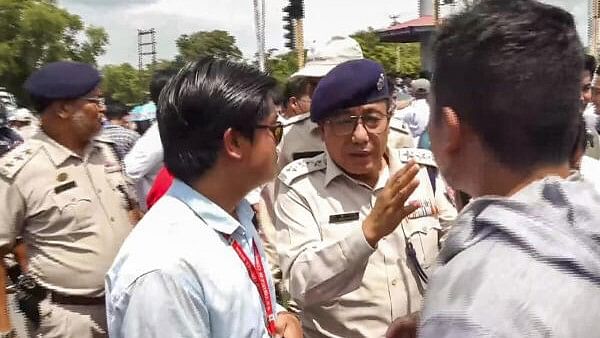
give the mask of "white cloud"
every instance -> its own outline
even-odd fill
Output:
[[[246,57],[252,57],[256,50],[256,43],[253,8],[253,0],[62,0],[58,2],[70,11],[81,16],[86,23],[104,27],[110,35],[110,44],[105,55],[100,60],[101,64],[119,63],[126,62],[137,64],[137,29],[155,28],[157,31],[158,57],[167,59],[172,58],[176,53],[175,39],[182,34],[203,30],[224,29],[236,37],[238,45]],[[335,35],[346,35],[368,27],[381,28],[387,27],[391,22],[389,15],[398,14],[401,21],[417,17],[417,0],[364,0],[360,1],[336,0],[305,0],[306,15],[305,24],[305,40],[308,45],[312,41],[324,41]],[[266,41],[267,49],[274,48],[284,51],[282,9],[289,0],[266,0],[267,7],[266,20]],[[577,0],[546,0],[545,2],[561,6],[575,15],[582,40],[587,38],[587,1]]]

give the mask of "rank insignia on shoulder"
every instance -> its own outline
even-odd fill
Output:
[[[427,200],[421,200],[420,203],[420,207],[408,216],[408,219],[415,219],[424,217],[433,216],[437,215],[437,209],[436,207],[431,201]]]
[[[357,212],[349,212],[351,213],[347,213],[332,215],[330,215],[329,219],[329,223],[331,224],[336,223],[340,223],[344,222],[355,221],[359,219],[359,213]]]
[[[434,167],[438,167],[434,159],[431,151],[425,149],[411,148],[404,148],[399,150],[399,155],[400,161],[404,163],[408,162],[412,159],[419,164]]]
[[[66,183],[65,183],[55,187],[53,191],[57,194],[59,194],[67,190],[77,187],[77,185],[75,181],[71,181]]]

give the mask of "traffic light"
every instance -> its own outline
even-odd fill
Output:
[[[284,29],[286,32],[283,37],[286,39],[285,46],[291,49],[295,49],[296,45],[296,37],[295,26],[296,20],[301,20],[304,16],[304,5],[303,0],[289,0],[289,3],[283,10],[285,14],[283,18],[284,22]]]
[[[295,39],[296,41],[295,28],[294,23],[292,18],[288,17],[285,17],[286,22],[284,26],[284,30],[287,32],[284,35],[285,41],[286,39],[285,46],[291,49],[295,49]]]

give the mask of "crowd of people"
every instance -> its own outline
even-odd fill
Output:
[[[600,331],[600,144],[600,81],[594,58],[585,54],[571,15],[562,9],[532,0],[487,0],[444,21],[433,43],[435,68],[412,81],[395,81],[378,62],[365,58],[359,44],[350,37],[336,37],[309,52],[306,65],[288,79],[282,89],[274,78],[248,65],[220,59],[202,58],[175,72],[156,72],[149,89],[157,121],[140,123],[134,132],[128,106],[102,97],[100,73],[90,65],[64,60],[41,66],[24,84],[36,114],[23,110],[9,115],[0,108],[0,255],[0,282],[8,286],[0,289],[0,337],[276,337],[291,338],[304,337],[596,337]]]

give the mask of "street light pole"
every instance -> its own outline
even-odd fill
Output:
[[[261,7],[258,0],[253,0],[254,11],[254,15],[256,30],[257,48],[258,62],[259,70],[265,72],[265,49],[264,34],[264,0],[261,0],[262,8]]]

